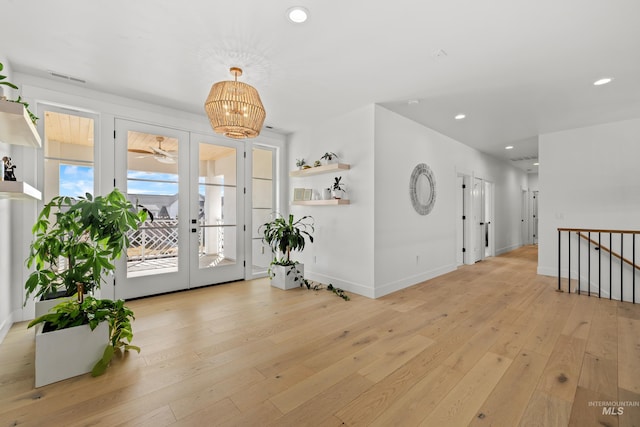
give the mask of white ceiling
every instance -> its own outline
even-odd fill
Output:
[[[195,112],[204,116],[203,103],[213,82],[232,79],[227,68],[238,65],[246,71],[240,79],[258,88],[267,112],[266,125],[287,133],[375,102],[475,148],[505,159],[537,156],[537,134],[640,116],[640,0],[403,0],[385,1],[343,0],[238,0],[220,1],[114,0],[107,2],[79,0],[42,1],[1,0],[0,54],[8,58],[14,71],[49,77],[48,70],[86,80],[86,87]],[[286,19],[285,10],[294,5],[306,6],[311,16],[305,24],[293,24]],[[608,85],[595,87],[592,82],[606,75],[616,79]],[[468,118],[457,122],[452,117],[463,112]],[[531,170],[531,159],[517,164]],[[514,150],[504,151],[505,145],[515,145]],[[408,100],[420,101],[410,106]]]

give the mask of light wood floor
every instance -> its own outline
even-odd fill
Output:
[[[640,405],[640,306],[555,292],[556,280],[536,275],[537,248],[527,247],[493,258],[377,300],[355,296],[347,303],[330,293],[301,290],[283,291],[270,287],[265,280],[218,286],[129,302],[137,316],[134,343],[142,347],[141,355],[134,353],[115,361],[106,374],[96,379],[86,375],[34,390],[34,336],[24,323],[15,324],[0,347],[0,426],[143,426],[187,426],[229,425],[324,426],[357,425],[386,426],[640,426],[640,407],[624,407],[622,416],[602,415],[602,408],[592,402],[624,400]]]

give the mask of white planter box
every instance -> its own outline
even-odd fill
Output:
[[[42,332],[43,325],[39,324],[36,328],[35,386],[39,387],[65,379],[90,372],[95,364],[102,356],[105,348],[109,341],[109,327],[108,322],[101,322],[92,332],[88,325],[84,325],[46,333]]]
[[[273,274],[273,278],[271,280],[271,285],[280,289],[287,290],[297,288],[303,283],[299,280],[295,281],[296,274],[292,271],[291,273],[287,274],[290,270],[297,269],[299,273],[298,274],[299,278],[304,276],[304,264],[299,263],[294,266],[283,266],[275,265],[270,268]]]

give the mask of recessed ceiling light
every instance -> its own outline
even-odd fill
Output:
[[[514,147],[510,145],[511,146],[506,146],[505,148],[506,150],[510,150],[514,148]]]
[[[465,118],[467,116],[464,114],[459,114],[454,117],[457,120],[461,120]]]
[[[305,7],[298,6],[287,9],[287,16],[289,20],[295,23],[302,23],[306,21],[308,17],[308,11]]]
[[[532,164],[535,166],[539,166],[539,164],[540,163],[536,162]]]
[[[604,85],[610,83],[613,79],[614,78],[610,78],[606,77],[608,78],[602,78],[594,82],[593,85],[600,86],[600,85]]]

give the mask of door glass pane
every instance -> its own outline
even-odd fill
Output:
[[[199,269],[235,264],[237,259],[237,187],[236,149],[234,148],[205,143],[199,143],[199,163],[198,186],[199,208],[198,222],[199,226],[198,245]]]
[[[252,190],[252,256],[253,262],[252,269],[254,274],[261,273],[266,273],[273,256],[269,246],[263,244],[258,230],[261,224],[269,221],[274,210],[273,174],[273,150],[255,147],[253,151]]]
[[[127,197],[136,206],[144,206],[154,215],[154,221],[147,220],[138,230],[130,235],[130,244],[127,254],[127,277],[134,277],[178,271],[178,195],[179,187],[178,164],[178,139],[165,136],[129,131],[127,141]]]

